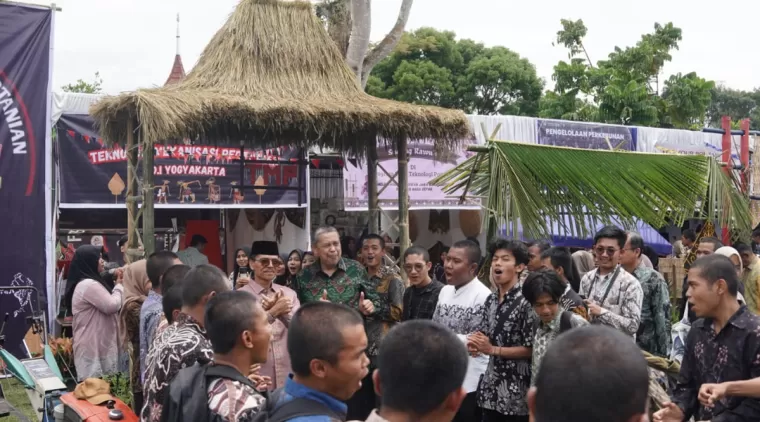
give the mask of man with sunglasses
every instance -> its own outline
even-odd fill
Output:
[[[290,357],[287,350],[287,339],[290,322],[292,317],[300,305],[297,294],[290,288],[274,283],[278,270],[284,264],[280,257],[277,243],[272,241],[254,241],[249,258],[249,266],[253,271],[253,281],[238,289],[250,293],[261,301],[262,307],[266,311],[272,334],[267,359],[260,369],[260,375],[270,378],[271,382],[268,386],[270,390],[284,386],[291,369]]]
[[[605,226],[595,234],[593,251],[598,267],[584,275],[581,281],[580,293],[588,307],[588,314],[591,323],[610,326],[632,337],[636,335],[641,319],[641,310],[643,299],[643,290],[638,280],[620,266],[620,254],[627,241],[627,234],[619,228],[614,226]]]

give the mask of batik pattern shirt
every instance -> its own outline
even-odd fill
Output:
[[[540,364],[549,346],[560,333],[561,325],[562,309],[548,325],[540,321],[534,336],[532,348],[531,386],[535,386],[536,377],[540,368]],[[588,321],[577,314],[573,313],[570,320],[570,324],[571,328],[576,328],[581,326],[588,325]],[[563,310],[568,313],[573,311]]]
[[[322,271],[319,259],[310,266],[305,268],[296,278],[294,287],[302,304],[320,300],[324,291],[327,291],[327,297],[330,302],[343,304],[355,309],[359,308],[360,294],[363,290],[366,299],[372,301],[376,310],[381,308],[379,297],[369,281],[368,275],[364,267],[356,261],[346,258],[341,258],[335,271],[330,277]]]
[[[580,295],[573,290],[569,284],[567,284],[564,292],[560,299],[559,303],[562,310],[571,312],[581,317],[585,320],[589,319],[587,308]]]
[[[603,308],[602,314],[594,317],[590,315],[590,323],[606,325],[616,329],[632,337],[637,333],[641,319],[641,310],[643,298],[643,290],[639,281],[632,275],[619,266],[604,276],[599,275],[597,268],[585,274],[581,281],[580,295],[594,301]],[[618,275],[614,280],[610,280],[617,271]],[[605,297],[609,286],[609,292]]]
[[[432,319],[438,300],[440,292],[444,285],[436,280],[432,280],[427,286],[420,288],[411,286],[405,290],[403,301],[403,308],[402,321],[418,319]]]
[[[643,293],[641,312],[641,320],[636,337],[636,343],[644,350],[654,355],[664,357],[669,356],[671,345],[671,305],[668,285],[659,272],[640,264],[634,271],[634,276],[640,281]]]
[[[208,388],[209,402],[208,400],[209,410],[213,420],[221,420],[229,422],[247,422],[252,421],[260,409],[264,407],[266,399],[261,394],[251,387],[241,382],[225,378],[218,378],[209,381]]]
[[[702,384],[747,380],[760,377],[760,318],[750,312],[745,306],[741,306],[719,333],[715,333],[712,319],[700,319],[694,322],[687,338],[685,352],[673,394],[673,402],[679,406],[683,412],[686,420],[693,416],[696,421],[726,422],[741,422],[760,421],[760,398],[726,397],[710,408],[701,406],[698,400],[698,392]]]
[[[142,305],[140,312],[140,320],[139,331],[140,339],[139,346],[141,383],[145,372],[145,359],[149,351],[149,347],[152,342],[161,317],[163,315],[162,300],[162,296],[151,290]]]
[[[760,264],[757,258],[755,258],[754,262],[744,269],[743,283],[744,285],[744,296],[748,309],[755,314],[760,314]]]
[[[384,266],[380,270],[378,274],[369,278],[370,289],[376,292],[379,298],[380,306],[375,313],[367,318],[365,325],[366,332],[368,339],[368,346],[367,353],[374,366],[382,339],[395,324],[401,321],[403,310],[403,299],[405,290],[405,286],[399,275],[388,266]]]
[[[503,415],[514,416],[523,416],[528,415],[526,396],[531,381],[531,359],[508,359],[496,356],[491,356],[485,373],[478,388],[478,403],[481,408],[493,410]],[[495,347],[532,347],[536,315],[528,301],[522,295],[521,284],[518,283],[506,293],[503,300],[499,302],[498,292],[490,294],[484,305],[480,331],[489,337],[491,344]]]
[[[185,313],[180,313],[176,321],[170,325],[156,338],[146,359],[146,371],[143,391],[145,396],[145,401],[140,418],[142,422],[158,422],[161,417],[165,397],[168,392],[168,386],[180,370],[193,365],[197,362],[204,364],[212,360],[213,352],[205,331],[195,319]]]

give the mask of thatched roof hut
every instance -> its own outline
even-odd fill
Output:
[[[128,126],[134,127],[140,141],[149,144],[186,138],[219,141],[246,141],[249,145],[259,147],[284,145],[303,146],[316,144],[349,153],[362,152],[379,138],[391,141],[402,139],[434,139],[440,147],[447,148],[470,135],[468,123],[463,112],[378,99],[365,93],[313,11],[311,3],[270,0],[242,0],[227,22],[216,34],[205,49],[196,65],[183,81],[169,86],[147,89],[106,97],[92,107],[90,113],[100,125],[100,133],[107,142],[124,142]]]

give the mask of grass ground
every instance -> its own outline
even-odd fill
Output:
[[[13,378],[8,378],[0,380],[0,382],[7,402],[24,415],[25,415],[29,422],[37,422],[37,415],[36,413],[30,404],[27,394],[22,384],[17,380]],[[8,416],[6,417],[0,417],[0,421],[5,422],[28,422],[15,416]]]

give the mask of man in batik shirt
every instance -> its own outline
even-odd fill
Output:
[[[620,263],[625,270],[636,277],[641,284],[643,294],[641,310],[641,321],[636,336],[636,343],[644,350],[656,356],[668,357],[671,349],[671,304],[668,286],[660,273],[644,265],[641,259],[644,246],[643,238],[637,233],[629,232],[627,241],[620,254]]]
[[[760,314],[760,260],[749,245],[739,243],[734,245],[735,248],[740,254],[743,266],[743,273],[742,280],[745,288],[744,297],[748,309],[755,314]]]

